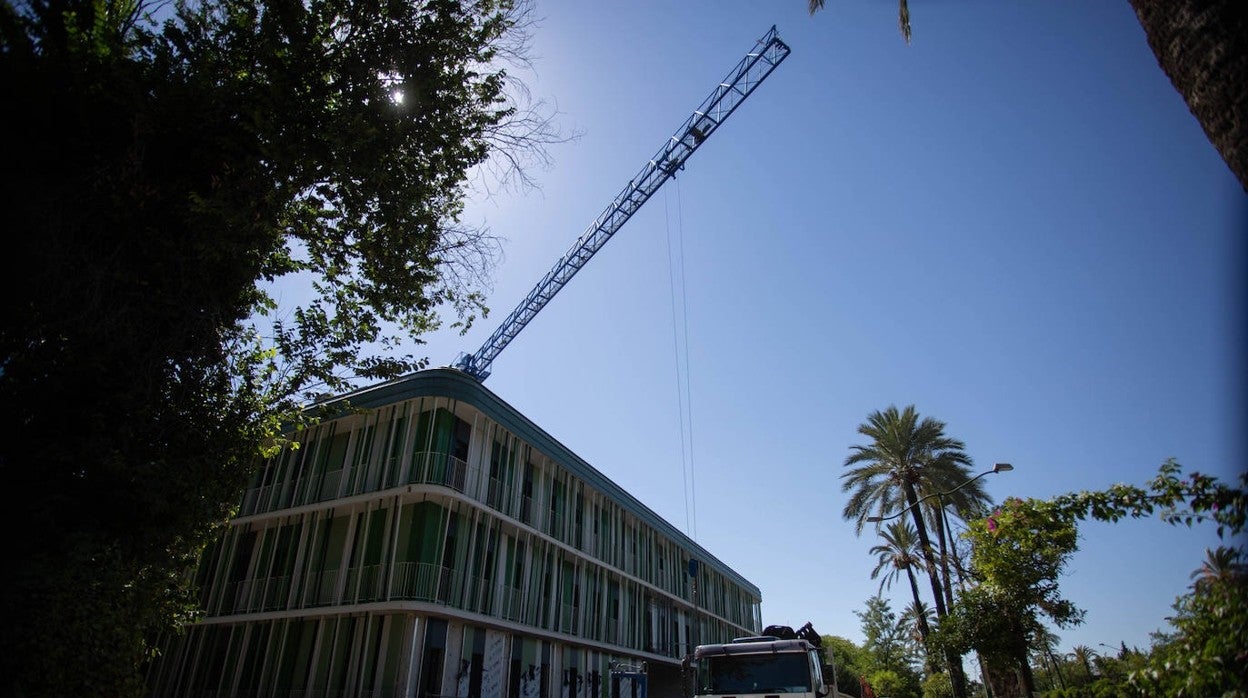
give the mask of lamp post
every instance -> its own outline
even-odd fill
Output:
[[[1117,658],[1122,659],[1125,654],[1125,643],[1120,647],[1114,647],[1102,642],[1101,641],[1098,645],[1109,649],[1116,654]]]
[[[944,497],[951,495],[983,477],[992,474],[1013,471],[1013,466],[1008,463],[995,463],[992,469],[978,474],[947,491],[933,493],[920,498],[889,516],[869,516],[865,520],[877,524],[897,518],[926,501],[933,498],[938,499],[942,528],[942,566],[945,579],[945,595],[951,597],[948,566],[943,550],[945,541],[943,533],[949,529],[944,507]],[[946,657],[950,664],[950,671],[954,673],[956,661],[956,673],[951,676],[954,680],[954,694],[960,698],[965,695],[964,675],[961,669],[961,658],[954,656],[946,650]],[[984,680],[985,689],[991,694],[988,680],[981,661],[981,675]],[[939,612],[941,599],[937,598],[937,607]],[[941,593],[935,589],[935,593]]]
[[[950,490],[942,492],[933,493],[920,498],[913,503],[886,517],[880,516],[868,516],[865,521],[876,523],[880,523],[900,517],[909,510],[932,498],[936,498],[938,502],[941,520],[940,525],[942,529],[941,544],[941,559],[943,571],[946,581],[946,602],[952,603],[948,568],[945,549],[945,535],[948,530],[948,522],[944,506],[944,497],[951,495],[986,475],[1011,471],[1015,468],[1009,463],[996,463],[991,470],[985,471],[967,480]],[[950,534],[949,538],[952,546],[952,538]]]
[[[880,523],[900,517],[912,508],[929,499],[940,498],[953,494],[986,475],[1011,471],[1015,468],[1010,463],[996,463],[991,470],[985,471],[969,479],[950,490],[926,495],[895,513],[885,517],[879,516],[870,516],[866,518],[866,522]]]

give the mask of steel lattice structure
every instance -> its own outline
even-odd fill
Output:
[[[779,38],[774,25],[687,119],[656,154],[624,188],[551,269],[474,354],[460,356],[453,366],[481,381],[488,377],[493,360],[537,314],[605,244],[685,163],[706,140],[790,53],[790,47]]]

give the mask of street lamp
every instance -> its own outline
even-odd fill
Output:
[[[1125,649],[1125,643],[1120,647],[1114,647],[1102,642],[1097,644],[1103,647],[1105,647],[1116,653],[1119,658],[1123,658]]]
[[[958,491],[973,482],[989,474],[1013,471],[1014,467],[1008,463],[996,463],[991,470],[985,471],[971,478],[952,489],[944,492],[937,492],[925,496],[895,513],[886,517],[876,516],[870,516],[866,518],[866,522],[880,523],[897,518],[902,515],[908,510],[931,498],[942,498]]]

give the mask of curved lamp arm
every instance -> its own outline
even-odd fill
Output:
[[[880,523],[897,518],[902,515],[908,510],[931,498],[944,497],[954,493],[973,482],[989,474],[1008,472],[1014,469],[1010,463],[996,463],[992,469],[983,472],[969,479],[950,490],[926,495],[915,502],[888,516],[870,516],[866,518],[866,522]]]

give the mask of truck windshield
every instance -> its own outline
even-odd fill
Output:
[[[806,655],[801,653],[782,653],[759,655],[732,655],[703,657],[699,673],[699,694],[799,693],[811,691],[809,665]]]

